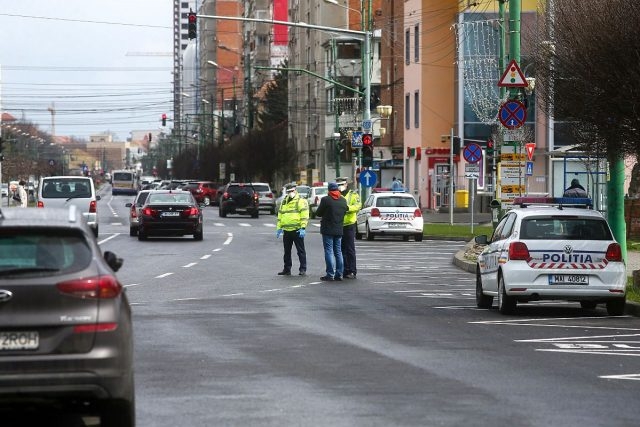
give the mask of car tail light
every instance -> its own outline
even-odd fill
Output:
[[[612,243],[608,246],[605,257],[608,261],[613,262],[621,262],[623,261],[622,256],[621,246],[617,243]]]
[[[38,201],[37,204],[37,208],[44,208],[44,203],[42,201]]]
[[[229,199],[230,196],[228,192],[224,192],[223,195],[223,199]]]
[[[89,211],[91,213],[96,213],[97,207],[97,203],[96,201],[92,201],[90,202]]]
[[[266,194],[266,197],[271,198],[273,198],[273,193],[270,192]]]
[[[199,214],[199,210],[195,207],[191,207],[182,211],[181,213],[183,217],[191,217],[198,216]]]
[[[98,323],[96,324],[90,324],[78,325],[74,326],[73,333],[86,333],[105,332],[109,332],[117,330],[117,323]]]
[[[372,208],[371,211],[371,216],[374,217],[378,217],[380,216],[380,212],[378,208]]]
[[[146,216],[150,216],[154,217],[158,215],[158,211],[149,207],[146,207],[142,209],[142,214]]]
[[[529,253],[528,248],[523,242],[512,242],[509,246],[509,252],[508,252],[510,260],[522,260],[527,261],[530,257]]]
[[[416,209],[414,212],[414,216],[417,217],[422,217],[422,214],[420,209]]]
[[[131,214],[130,212],[131,217],[136,218],[137,216],[137,210],[135,206],[132,206],[131,209]]]
[[[121,284],[117,281],[115,277],[107,275],[72,280],[58,283],[56,287],[61,293],[72,296],[85,299],[108,299],[115,298],[121,294],[122,288]]]

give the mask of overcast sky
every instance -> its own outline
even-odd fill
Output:
[[[55,106],[55,135],[84,137],[109,131],[115,133],[120,141],[128,138],[132,130],[157,130],[160,126],[160,117],[163,112],[172,117],[172,57],[162,54],[171,54],[173,43],[172,17],[173,13],[173,0],[16,0],[3,2],[0,11],[0,103],[2,110],[22,119],[38,124],[40,129],[52,133],[52,119],[48,108]]]

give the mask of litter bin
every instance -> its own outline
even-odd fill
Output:
[[[501,202],[497,199],[493,199],[490,203],[490,205],[492,216],[492,225],[494,229],[495,229],[500,220],[502,216]]]
[[[455,206],[461,208],[468,208],[469,202],[468,203],[469,194],[468,190],[458,190],[456,191],[455,192]]]

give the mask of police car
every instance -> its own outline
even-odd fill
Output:
[[[486,235],[476,237],[475,242],[487,245],[478,258],[476,272],[476,303],[479,308],[491,308],[495,296],[498,300],[498,310],[505,315],[514,312],[518,303],[540,300],[562,300],[579,302],[583,308],[592,309],[598,304],[605,303],[609,315],[623,315],[625,306],[626,271],[620,244],[616,242],[609,226],[602,214],[588,208],[591,199],[547,198],[521,198],[514,201],[515,208],[507,212],[497,226],[490,240]]]
[[[402,236],[406,242],[412,235],[417,242],[423,241],[423,219],[421,211],[412,195],[403,191],[399,192],[388,191],[373,193],[367,198],[362,208],[357,214],[356,239],[362,239],[363,235],[367,240],[373,240],[375,235]]]

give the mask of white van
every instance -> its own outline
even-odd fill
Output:
[[[38,188],[37,205],[38,208],[66,208],[71,205],[75,205],[85,218],[88,224],[93,230],[96,237],[98,236],[98,226],[97,201],[100,200],[100,196],[96,195],[95,187],[92,178],[81,176],[52,176],[41,178]]]

